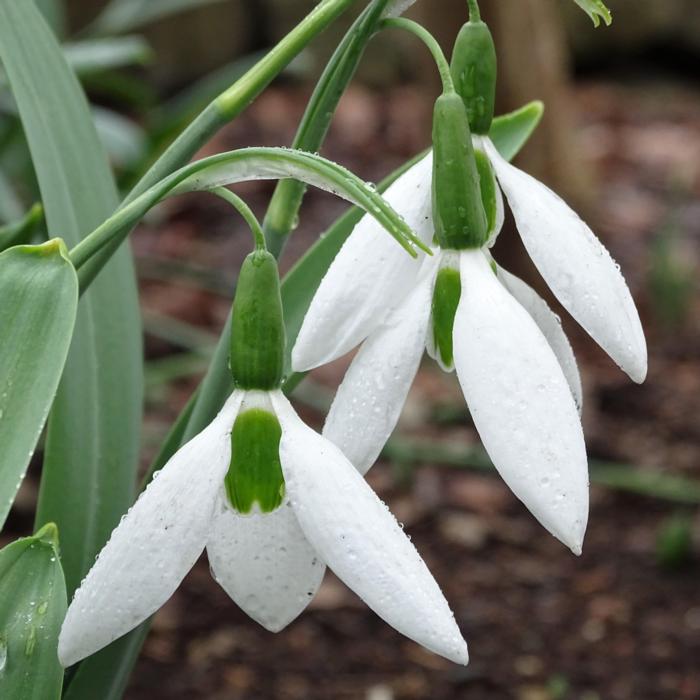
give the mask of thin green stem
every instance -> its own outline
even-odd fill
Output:
[[[254,238],[256,250],[267,250],[265,238],[261,225],[253,212],[244,200],[230,190],[224,187],[218,187],[209,191],[233,206],[244,219],[248,225]]]
[[[481,21],[480,8],[479,10],[478,0],[468,0],[469,14],[469,21],[475,23]]]
[[[392,28],[401,29],[410,33],[417,37],[424,43],[431,53],[439,71],[445,93],[450,93],[454,92],[454,87],[449,64],[442,49],[437,41],[430,32],[421,25],[416,22],[405,18],[400,17],[398,18],[389,18],[382,20],[381,24],[382,28]]]
[[[370,39],[375,33],[389,0],[374,0],[359,16],[345,35],[333,54],[316,85],[297,130],[292,146],[296,149],[312,152],[319,151],[339,102],[354,74]],[[294,179],[284,179],[277,184],[263,222],[263,226],[269,249],[275,256],[279,256],[296,222],[306,188],[304,184]]]

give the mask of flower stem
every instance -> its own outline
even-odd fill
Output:
[[[430,32],[418,23],[408,19],[399,17],[400,18],[390,18],[384,19],[381,23],[382,28],[392,28],[401,29],[410,33],[417,37],[424,43],[431,53],[439,71],[443,86],[444,93],[454,93],[454,87],[449,64],[439,44]]]
[[[236,209],[249,226],[254,239],[256,250],[267,250],[265,238],[263,231],[257,218],[245,201],[230,190],[224,187],[218,187],[210,190],[210,192],[227,202]]]
[[[468,0],[469,13],[469,17],[470,21],[475,23],[481,21],[480,11],[478,3],[478,0]]]
[[[320,149],[338,104],[357,68],[367,44],[377,30],[378,24],[389,0],[374,0],[360,15],[338,45],[320,78],[308,103],[292,144],[293,148],[314,153]],[[269,250],[278,257],[294,227],[306,188],[303,183],[293,179],[284,179],[277,184],[263,221],[263,226]]]

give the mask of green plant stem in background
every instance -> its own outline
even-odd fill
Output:
[[[384,19],[381,24],[382,28],[391,28],[400,29],[412,34],[423,42],[430,52],[439,71],[442,83],[444,93],[454,93],[454,86],[449,64],[440,45],[430,32],[421,25],[409,19],[399,17]]]
[[[376,31],[389,0],[374,0],[357,19],[338,45],[318,82],[308,103],[292,144],[292,148],[312,152],[318,151],[323,143],[338,104],[354,75],[368,43]],[[278,258],[286,241],[295,226],[306,188],[305,184],[293,179],[279,181],[276,187],[263,222],[268,248]]]
[[[205,108],[195,120],[185,129],[142,178],[125,200],[124,204],[130,203],[155,184],[189,161],[196,152],[221,128],[240,114],[289,63],[320,33],[352,4],[353,0],[323,0],[284,38],[243,76]],[[84,272],[86,279],[94,277],[110,256],[116,244],[107,248],[89,264],[97,270]]]

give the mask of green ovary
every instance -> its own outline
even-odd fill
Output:
[[[496,225],[497,209],[497,187],[495,178],[491,164],[487,156],[481,150],[475,149],[475,157],[480,183],[481,196],[487,220],[487,229],[489,235],[493,233]]]
[[[256,503],[263,514],[271,512],[281,505],[285,491],[285,484],[279,456],[281,429],[279,422],[273,414],[263,409],[253,408],[244,411],[237,416],[231,434],[231,461],[225,480],[225,486],[229,501],[233,508],[244,515],[250,513]]]
[[[446,267],[440,270],[437,276],[432,301],[432,316],[434,344],[442,362],[447,367],[453,367],[453,332],[455,316],[461,295],[461,285],[460,274],[458,270]]]

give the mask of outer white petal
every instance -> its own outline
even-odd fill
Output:
[[[336,394],[325,423],[323,435],[337,446],[361,474],[365,474],[375,461],[395,427],[422,357],[430,318],[431,299],[438,255],[426,261],[427,267],[415,289],[408,298],[364,343],[349,368]]]
[[[579,416],[570,390],[557,360],[544,337],[530,316],[501,285],[483,254],[478,251],[462,252],[462,296],[456,314],[454,333],[454,349],[456,370],[476,427],[488,452],[500,474],[514,493],[546,528],[576,553],[580,553],[588,515],[588,480],[585,447]]]
[[[61,663],[67,667],[95,652],[132,629],[154,612],[171,596],[201,553],[206,543],[216,496],[229,464],[230,454],[230,431],[242,398],[242,393],[234,392],[222,410],[210,425],[180,449],[156,476],[115,530],[76,593],[69,607],[59,638],[58,652]]]
[[[356,346],[394,310],[412,287],[421,265],[423,254],[413,259],[370,215],[365,215],[350,235],[326,273],[309,307],[292,352],[292,365],[295,371],[307,370],[338,358]],[[430,243],[433,235],[431,202],[432,155],[428,155],[405,173],[387,189],[384,197],[424,242]]]
[[[279,632],[297,617],[312,599],[321,583],[326,567],[309,543],[300,528],[293,510],[288,501],[271,513],[242,516],[231,509],[226,502],[225,493],[222,489],[217,505],[207,549],[213,576],[234,601],[251,617],[271,632]]]
[[[583,395],[580,375],[573,350],[563,329],[559,317],[551,310],[546,302],[527,284],[499,266],[498,271],[498,278],[505,287],[531,316],[548,342],[560,365],[567,381],[578,410],[580,414],[583,404]]]
[[[540,182],[506,162],[499,154],[491,142],[485,139],[484,143],[513,212],[519,232],[530,256],[560,302],[622,369],[636,382],[643,382],[647,369],[647,354],[645,338],[636,307],[621,272],[609,253],[589,228],[567,204]]]
[[[273,399],[283,430],[280,448],[281,461],[290,500],[302,529],[316,550],[339,577],[381,617],[400,632],[431,650],[458,663],[466,663],[468,658],[466,646],[447,603],[422,559],[395,519],[337,447],[303,424],[285,398],[280,394]]]

